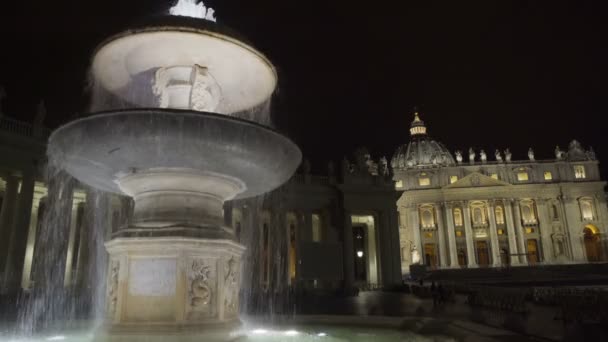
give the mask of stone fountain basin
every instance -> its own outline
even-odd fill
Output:
[[[134,109],[96,113],[91,116],[75,120],[55,130],[49,138],[48,155],[59,161],[66,171],[82,183],[103,191],[123,194],[117,183],[117,179],[141,171],[159,168],[178,168],[200,170],[237,179],[244,183],[246,189],[235,198],[246,198],[271,191],[287,181],[295,171],[301,160],[301,151],[291,140],[272,129],[249,121],[219,114],[166,109]]]

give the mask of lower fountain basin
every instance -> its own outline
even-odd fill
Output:
[[[245,187],[234,197],[245,198],[271,191],[287,181],[301,162],[301,151],[290,139],[269,128],[252,122],[218,114],[166,109],[133,109],[131,110],[104,112],[70,122],[54,131],[49,140],[48,153],[52,158],[59,161],[68,173],[84,184],[113,193],[124,194],[118,184],[118,180],[133,173],[158,168],[183,168],[208,172],[239,180]]]

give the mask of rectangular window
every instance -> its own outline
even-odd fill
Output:
[[[575,178],[578,179],[584,179],[586,178],[585,167],[582,165],[575,165],[574,168]]]
[[[529,173],[520,171],[520,172],[517,173],[517,177],[518,181],[528,181],[528,174]]]
[[[431,232],[426,232],[425,235],[426,238],[433,238],[433,233]]]
[[[534,231],[534,228],[530,227],[526,227],[525,230],[527,234],[531,234],[534,233],[535,229]]]
[[[422,186],[429,186],[430,184],[430,178],[426,177],[420,177],[419,180],[419,185]]]
[[[491,173],[490,177],[493,179],[498,180],[498,174],[496,173]]]
[[[456,233],[456,237],[461,237],[463,236],[463,232],[460,230],[456,230],[455,233]]]
[[[497,231],[498,235],[504,235],[504,230],[502,229],[498,229]]]
[[[322,234],[321,229],[321,219],[320,215],[316,214],[312,214],[312,238],[313,242],[321,242]]]
[[[553,179],[552,177],[552,173],[549,171],[545,171],[544,174],[544,179],[548,181],[552,180]]]
[[[403,188],[403,181],[401,180],[399,180],[395,182],[395,187],[398,189]]]
[[[458,181],[458,176],[453,175],[451,176],[450,177],[450,184],[454,183]]]

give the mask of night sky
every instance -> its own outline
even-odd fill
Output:
[[[602,119],[607,112],[608,48],[606,10],[600,1],[372,1],[363,6],[354,1],[207,0],[206,4],[215,8],[218,21],[242,33],[273,61],[279,73],[279,87],[273,101],[273,115],[278,127],[298,143],[317,171],[324,172],[327,159],[339,160],[359,146],[366,145],[374,157],[391,156],[397,146],[407,142],[413,107],[418,106],[431,135],[451,149],[484,148],[493,161],[493,149],[510,147],[516,160],[525,158],[528,147],[534,147],[538,158],[552,158],[556,143],[564,150],[572,138],[594,147],[600,160],[608,161],[608,148],[603,139],[606,128]],[[20,1],[16,4],[2,4],[0,11],[0,81],[9,93],[3,109],[10,116],[23,120],[32,120],[39,99],[45,99],[48,111],[46,123],[52,129],[87,108],[86,73],[92,50],[105,37],[140,17],[167,11],[172,1],[149,0],[65,1]],[[608,168],[602,165],[603,177],[608,177]]]

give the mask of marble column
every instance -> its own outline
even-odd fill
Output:
[[[17,200],[18,183],[19,183],[17,178],[13,176],[7,176],[5,179],[6,185],[0,215],[0,274],[2,274],[5,269],[8,255],[9,244],[13,226],[12,223],[14,216],[15,205]],[[0,290],[2,287],[3,279],[0,279]]]
[[[515,200],[513,204],[513,208],[516,234],[517,238],[518,250],[520,255],[519,256],[520,263],[525,265],[528,263],[527,256],[527,249],[525,245],[524,236],[525,232],[523,226],[522,227],[521,209],[520,205],[519,200]]]
[[[468,267],[472,268],[473,267],[477,267],[475,248],[474,244],[473,231],[471,225],[471,212],[470,207],[468,202],[465,202],[464,206],[464,219],[466,240]]]
[[[489,217],[489,230],[491,246],[492,266],[495,267],[500,267],[501,265],[500,251],[497,233],[497,226],[495,212],[495,205],[494,201],[489,201],[488,205]]]
[[[447,258],[445,238],[445,232],[443,216],[444,211],[440,202],[435,205],[437,216],[437,231],[438,237],[439,247],[440,267],[448,267],[449,264]]]
[[[415,204],[410,207],[410,215],[411,228],[413,233],[413,237],[414,247],[411,253],[415,250],[419,258],[418,263],[422,264],[424,263],[423,256],[422,244],[421,239],[419,221],[419,213],[418,208]],[[412,258],[412,264],[414,261]]]
[[[36,243],[38,231],[38,224],[39,212],[41,203],[47,202],[47,197],[40,198],[36,198],[36,194],[33,203],[31,212],[31,216],[28,234],[26,251],[23,271],[21,283],[21,287],[24,289],[31,289],[31,274],[33,262],[34,255],[34,251],[36,247]]]
[[[403,279],[401,268],[401,247],[400,240],[399,223],[397,207],[394,207],[394,209],[390,210],[388,214],[389,218],[389,226],[391,230],[391,239],[393,254],[393,270],[394,282],[397,284],[401,284]]]
[[[33,171],[25,173],[22,179],[21,187],[16,206],[15,215],[13,221],[13,227],[10,239],[7,259],[4,276],[4,293],[14,293],[19,291],[21,285],[27,241],[27,236],[31,215],[31,209],[33,200],[35,181]]]
[[[74,251],[80,246],[80,238],[81,234],[77,234],[79,229],[82,229],[78,225],[78,217],[79,207],[83,205],[81,201],[74,198],[72,202],[71,215],[70,221],[69,236],[67,252],[65,272],[64,279],[64,286],[69,286],[74,284],[77,274],[73,274],[72,271],[77,268],[77,265],[72,265],[73,261],[77,261],[78,255],[78,251]],[[76,253],[76,256],[73,254]]]
[[[547,203],[546,199],[538,199],[536,200],[538,211],[538,216],[540,232],[541,239],[542,243],[543,263],[552,263],[554,259],[553,243],[551,238],[552,230],[552,226],[550,223],[550,217],[549,212],[547,207]]]
[[[564,197],[564,203],[566,215],[566,220],[570,237],[572,257],[573,261],[580,263],[586,263],[587,261],[584,249],[584,236],[583,232],[584,224],[582,221],[579,204],[574,198],[568,197]]]
[[[344,210],[344,225],[343,240],[344,284],[344,289],[348,294],[352,291],[354,284],[354,249],[353,238],[352,221],[351,214],[349,210]]]
[[[445,216],[447,220],[447,233],[449,246],[450,260],[450,267],[455,268],[459,267],[456,242],[454,222],[453,213],[453,207],[451,203],[446,202],[444,205]]]
[[[509,260],[511,265],[516,266],[521,264],[518,256],[513,255],[518,253],[518,251],[516,239],[515,226],[513,214],[513,210],[511,200],[504,200],[503,203],[505,207],[506,215],[507,232],[509,251]]]

